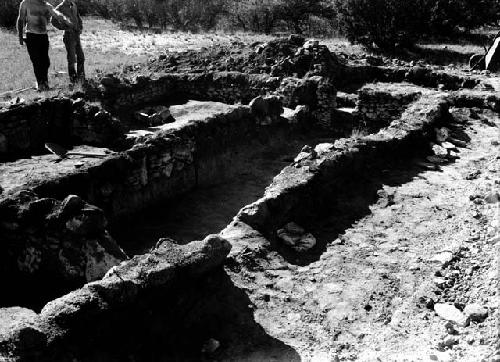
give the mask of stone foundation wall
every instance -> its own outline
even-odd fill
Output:
[[[103,78],[99,87],[100,93],[99,98],[106,107],[116,110],[156,102],[163,102],[167,103],[170,101],[192,99],[203,101],[216,101],[230,104],[247,103],[252,99],[260,95],[264,95],[278,87],[280,83],[280,78],[255,74],[249,75],[236,72],[176,74],[158,75],[152,78],[141,76],[131,80],[108,76]]]
[[[117,218],[129,215],[162,200],[168,199],[184,193],[201,184],[205,185],[217,182],[230,166],[230,159],[227,155],[242,146],[252,144],[260,132],[273,134],[280,129],[290,129],[287,120],[278,116],[277,111],[271,109],[265,117],[269,119],[271,124],[261,125],[262,114],[254,114],[250,106],[231,106],[227,111],[209,118],[187,122],[180,127],[162,131],[138,139],[133,147],[119,154],[112,155],[93,166],[85,166],[73,171],[69,171],[67,175],[56,180],[42,180],[32,188],[38,193],[46,197],[64,198],[67,194],[77,194],[89,202],[102,208],[108,217]],[[206,165],[219,165],[215,170]]]
[[[335,127],[332,117],[332,111],[336,106],[336,90],[329,78],[314,76],[303,78],[296,78],[290,77],[282,79],[264,74],[246,74],[235,72],[192,74],[171,74],[160,76],[156,78],[139,77],[132,82],[114,77],[107,77],[103,79],[99,88],[101,92],[99,98],[107,108],[117,111],[129,107],[135,107],[154,102],[172,103],[189,99],[204,101],[216,101],[229,104],[248,103],[254,98],[271,94],[280,97],[285,107],[294,108],[299,105],[308,105],[310,112],[311,124],[316,124],[323,128]]]
[[[55,293],[67,290],[73,286],[101,278],[111,267],[128,258],[106,231],[106,220],[103,211],[85,202],[77,196],[68,196],[62,201],[49,198],[41,198],[32,192],[22,191],[0,200],[0,279],[3,291],[0,297],[0,305],[15,303],[27,304],[26,300],[32,300],[34,305],[47,298],[53,299]]]
[[[182,330],[188,329],[187,323],[198,302],[196,297],[196,282],[200,277],[221,265],[232,247],[227,241],[217,236],[210,236],[202,241],[195,241],[184,247],[165,241],[149,254],[138,256],[111,269],[103,279],[89,284],[47,304],[39,313],[20,307],[0,309],[0,360],[5,361],[63,361],[76,359],[80,361],[111,360],[123,360],[155,356],[162,360],[183,360],[175,358],[175,350],[181,343],[190,346],[179,335]],[[156,343],[155,352],[142,349],[143,344]],[[193,330],[189,335],[194,336],[197,330]]]
[[[360,86],[367,83],[377,82],[392,83],[397,83],[408,82],[422,87],[435,88],[435,89],[442,88],[446,90],[471,89],[488,82],[486,77],[478,75],[465,76],[462,74],[441,70],[435,70],[418,66],[410,67],[363,66],[352,66],[344,67],[341,74],[336,83],[337,88],[343,90],[352,90],[353,86]]]
[[[68,98],[51,98],[27,104],[14,105],[9,108],[0,109],[0,158],[10,158],[45,153],[44,145],[47,141],[67,146],[83,143],[92,145],[109,147],[118,142],[124,134],[119,122],[108,113],[96,105],[90,105],[81,100],[72,100]]]
[[[493,92],[485,94],[485,92],[470,90],[462,90],[450,94],[450,100],[453,104],[456,107],[475,108],[473,107],[490,109],[496,112],[500,112],[500,94]]]
[[[374,126],[387,125],[401,116],[409,104],[413,102],[421,96],[424,91],[423,89],[415,86],[398,84],[394,85],[379,83],[366,85],[358,91],[358,100],[356,106],[356,110],[363,119],[368,129],[373,129]]]
[[[299,222],[314,212],[326,208],[332,202],[343,185],[348,185],[350,179],[358,174],[362,174],[366,165],[374,165],[392,158],[394,154],[401,154],[414,152],[428,144],[427,135],[433,134],[431,130],[445,118],[449,104],[444,94],[425,95],[407,109],[399,120],[394,121],[387,127],[374,134],[358,138],[339,139],[333,144],[318,145],[315,150],[305,151],[298,156],[294,164],[285,168],[273,181],[262,198],[241,210],[237,217],[238,220],[249,225],[271,239],[278,229],[290,221]]]

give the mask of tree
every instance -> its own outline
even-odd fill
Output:
[[[341,29],[350,41],[355,41],[370,47],[374,45],[380,48],[387,49],[393,49],[399,46],[411,46],[419,36],[425,23],[424,18],[425,16],[422,10],[422,5],[425,0],[335,0],[334,3]]]
[[[311,16],[326,17],[333,17],[334,14],[332,8],[326,4],[323,0],[288,0],[276,5],[275,13],[278,18],[288,23],[293,31],[298,34],[303,34],[304,23],[308,21]]]

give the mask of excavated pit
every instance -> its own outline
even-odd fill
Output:
[[[317,144],[332,141],[332,137],[328,138],[326,132],[312,132],[312,134],[300,134],[296,132],[291,132],[269,138],[262,135],[261,139],[249,146],[240,147],[232,151],[225,167],[224,174],[216,184],[208,186],[198,186],[186,194],[158,204],[145,210],[110,225],[110,232],[124,250],[130,255],[143,253],[155,245],[162,238],[169,238],[178,243],[184,244],[221,231],[228,224],[241,208],[259,198],[275,176],[286,166],[290,164],[304,146],[308,145],[314,148]]]
[[[434,152],[428,142],[436,142],[436,129],[449,124],[448,106],[472,106],[499,110],[499,98],[473,91],[448,94],[407,84],[395,85],[374,84],[360,87],[368,81],[408,81],[435,89],[442,81],[449,90],[475,86],[479,81],[414,69],[357,68],[346,69],[336,75],[339,89],[358,92],[357,96],[345,95],[337,108],[336,91],[329,78],[313,74],[303,79],[239,73],[167,74],[154,79],[142,78],[132,83],[113,78],[104,79],[98,96],[104,107],[66,100],[32,106],[37,112],[26,122],[15,123],[31,112],[20,110],[0,114],[0,121],[7,122],[7,143],[0,138],[0,154],[11,162],[1,164],[0,231],[7,241],[0,245],[2,275],[9,275],[0,306],[26,308],[0,308],[0,356],[42,360],[179,360],[244,359],[297,361],[301,359],[295,349],[268,334],[254,318],[254,309],[241,270],[279,270],[308,264],[320,258],[328,243],[370,210],[368,206],[378,198],[391,205],[390,185],[419,174],[421,167],[434,167],[426,161],[412,167],[415,157],[421,161]],[[61,160],[52,155],[39,155],[44,142],[59,142],[67,138],[71,140],[64,145],[75,150],[98,150],[106,154],[104,158],[70,157]],[[167,104],[174,122],[143,126],[130,121],[134,109]],[[283,229],[292,222],[314,237],[315,244],[305,249],[283,239]],[[205,348],[214,337],[225,347],[214,355]],[[68,123],[57,117],[53,107],[63,107]],[[350,73],[355,88],[346,86]],[[128,118],[123,123],[112,114]],[[44,118],[42,129],[36,121]]]

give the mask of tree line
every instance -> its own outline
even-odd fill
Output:
[[[488,24],[496,24],[500,19],[500,0],[495,0],[79,0],[81,11],[126,24],[133,24],[141,29],[148,28],[158,30],[205,31],[213,29],[239,30],[263,33],[271,33],[281,31],[296,33],[311,33],[328,35],[337,32],[347,36],[349,40],[372,46],[383,48],[392,48],[400,46],[410,46],[421,37],[440,35],[451,35],[459,31],[463,32]],[[3,0],[0,4],[0,26],[14,27],[19,0]]]

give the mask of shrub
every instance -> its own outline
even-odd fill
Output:
[[[355,41],[363,44],[369,47],[375,46],[385,49],[390,49],[400,46],[410,46],[418,37],[422,27],[424,14],[421,7],[424,0],[335,0],[334,3],[341,29],[350,41]]]
[[[410,46],[421,37],[431,35],[449,35],[461,30],[469,30],[492,22],[499,21],[499,0],[362,0],[334,0],[335,5],[341,30],[345,33],[349,40],[358,42],[368,46],[376,45],[381,48],[390,49],[400,46]]]
[[[473,29],[486,24],[493,23],[499,20],[499,13],[500,5],[498,0],[426,0],[425,7],[429,13],[429,17],[428,22],[433,33],[442,34],[451,34],[455,32],[460,28],[468,30]]]
[[[5,27],[10,28],[15,26],[19,8],[20,0],[2,0],[0,3],[0,27]]]

